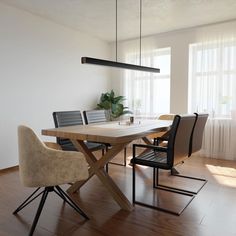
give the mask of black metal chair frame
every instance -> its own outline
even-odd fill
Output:
[[[53,118],[56,129],[58,127],[62,127],[72,125],[83,125],[82,115],[80,111],[60,111],[56,112],[53,112]],[[104,151],[106,148],[106,146],[102,144],[94,142],[85,142],[86,145],[88,145],[88,148],[92,151],[102,150],[102,155],[104,155]],[[65,124],[61,125],[59,121],[60,117],[59,119],[58,115],[63,114],[64,114],[65,117],[68,113],[69,116],[71,112],[72,115],[76,115],[76,119],[77,119],[79,115],[79,119],[77,120],[70,121]],[[70,140],[65,139],[57,138],[57,142],[62,148],[64,151],[63,147],[63,143],[66,141],[72,144],[70,145],[73,147],[74,147]],[[90,149],[89,144],[94,144],[97,146],[91,147]],[[71,148],[71,151],[76,151],[78,149],[74,148],[73,150]],[[66,151],[70,151],[70,148],[69,150]]]
[[[182,175],[173,167],[172,167],[170,172],[172,176],[184,178],[200,181],[202,181],[203,182],[200,188],[196,191],[191,191],[187,190],[164,185],[159,184],[158,177],[158,169],[157,172],[154,168],[153,179],[154,183],[155,183],[154,187],[163,187],[172,190],[180,191],[185,192],[191,194],[198,194],[207,182],[207,180],[202,178],[194,177],[192,176]],[[190,140],[189,149],[189,153],[188,157],[190,157],[192,154],[192,150],[193,136],[195,131],[196,125],[198,121],[199,117],[198,113],[194,113],[196,117],[192,131]],[[163,137],[159,137],[154,140],[155,145],[159,145],[160,142],[164,141],[168,141],[168,139],[167,137],[161,138]],[[184,163],[183,161],[182,164]]]
[[[189,193],[176,188],[169,187],[164,185],[161,185],[157,182],[159,182],[158,174],[159,168],[153,168],[153,188],[171,192],[187,196],[191,197],[190,198],[190,199],[184,208],[183,208],[179,211],[178,212],[174,211],[164,208],[148,204],[143,202],[137,201],[135,196],[136,180],[136,165],[135,161],[132,161],[133,169],[132,174],[133,178],[132,185],[132,199],[133,203],[158,210],[168,213],[176,215],[180,215],[191,202],[194,198],[195,197],[194,194]],[[149,145],[135,144],[133,146],[133,156],[136,156],[136,147],[151,148],[156,148],[156,146]]]
[[[159,151],[166,153],[166,155],[170,155],[170,149],[169,151],[167,147],[162,147],[154,145],[134,144],[133,147],[133,157],[132,162],[133,166],[133,170],[132,174],[133,178],[132,199],[134,204],[137,204],[152,208],[159,210],[176,215],[180,215],[184,210],[190,203],[194,198],[195,196],[193,192],[167,186],[159,184],[159,180],[158,176],[159,172],[159,168],[169,170],[167,169],[172,169],[173,165],[173,162],[162,166],[159,166],[152,163],[148,163],[148,161],[144,164],[140,164],[143,165],[148,166],[153,168],[153,188],[171,192],[178,194],[180,194],[191,197],[190,198],[190,199],[183,209],[177,212],[164,208],[144,203],[144,202],[137,201],[135,195],[136,180],[135,175],[136,164],[139,164],[135,158],[136,158],[136,148],[138,147],[140,148],[151,149],[155,152],[156,151],[161,152]],[[175,137],[179,124],[180,120],[180,116],[176,116],[173,122],[172,126],[174,126],[171,131],[170,135],[172,135],[172,142],[175,142]],[[183,177],[179,175],[178,175],[176,176],[181,177]],[[196,120],[193,126],[194,127]],[[183,176],[187,178],[189,177],[187,177]],[[192,137],[192,132],[191,135]]]
[[[61,187],[57,186],[48,186],[50,187],[45,187],[44,190],[39,193],[38,193],[41,188],[42,187],[38,187],[12,214],[16,214],[41,195],[42,195],[37,211],[30,230],[29,236],[32,236],[34,232],[40,216],[46,200],[49,192],[54,192],[67,203],[77,212],[86,219],[90,219],[89,218],[81,209],[69,196],[65,191],[63,191]]]

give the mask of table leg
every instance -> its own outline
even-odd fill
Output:
[[[127,143],[124,144],[114,145],[106,153],[101,159],[97,160],[95,156],[93,154],[81,140],[71,140],[76,148],[77,148],[84,154],[86,159],[89,164],[90,168],[90,174],[88,179],[84,181],[79,181],[73,184],[68,190],[70,192],[74,192],[78,190],[81,186],[87,182],[89,178],[90,178],[95,174],[101,181],[110,193],[114,199],[120,206],[123,209],[128,211],[132,211],[133,207],[129,200],[126,197],[119,188],[114,182],[108,174],[104,171],[104,167],[106,163],[107,163],[117,155],[127,144]]]
[[[153,144],[147,137],[143,137],[142,140],[148,145],[152,145]]]
[[[71,194],[74,193],[80,189],[90,178],[94,175],[94,173],[91,169],[90,167],[89,170],[89,177],[85,180],[78,181],[72,184],[67,190],[67,192]]]

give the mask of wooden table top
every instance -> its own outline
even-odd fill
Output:
[[[116,121],[112,122],[100,123],[85,125],[70,126],[50,129],[43,129],[42,132],[43,135],[72,139],[81,140],[85,140],[98,142],[105,143],[124,143],[129,142],[133,140],[147,136],[149,134],[157,132],[164,131],[169,129],[173,121],[161,120],[140,120],[142,121],[137,121],[133,124],[127,124],[124,122],[120,122],[120,123]]]

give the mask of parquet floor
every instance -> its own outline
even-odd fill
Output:
[[[136,205],[134,211],[128,212],[120,209],[103,186],[97,177],[93,177],[80,191],[72,196],[73,198],[87,214],[91,219],[86,221],[72,209],[66,205],[53,193],[49,195],[35,232],[35,236],[69,235],[80,236],[127,236],[125,235],[146,236],[176,235],[183,236],[219,236],[223,235],[230,236],[236,235],[236,162],[196,157],[192,157],[182,165],[177,168],[182,174],[191,175],[206,178],[208,182],[181,215],[177,216],[162,212],[152,209]],[[12,215],[12,211],[32,192],[32,189],[24,187],[20,184],[18,170],[0,172],[0,236],[17,236],[26,235],[29,231],[38,203],[37,199],[33,202],[16,216]],[[109,165],[109,173],[128,198],[131,200],[132,188],[132,168],[129,166],[125,167],[114,165]],[[148,191],[144,184],[151,184],[152,173],[150,169],[139,167],[138,172],[137,195],[144,199],[148,197]],[[162,180],[190,189],[195,188],[197,184],[188,180],[184,181],[179,178],[169,178],[167,172],[161,172]],[[175,196],[165,193],[158,192],[155,196],[161,202],[170,206],[178,205],[181,199],[177,201]],[[123,158],[123,152],[115,159]],[[64,185],[65,190],[68,186]]]

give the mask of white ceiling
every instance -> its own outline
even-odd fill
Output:
[[[142,36],[151,35],[191,27],[236,19],[236,0],[142,0]],[[12,6],[19,8],[61,24],[81,31],[107,41],[115,41],[115,0],[0,0],[1,1]],[[139,37],[139,21],[140,17],[139,10],[139,0],[118,0],[118,40]]]

